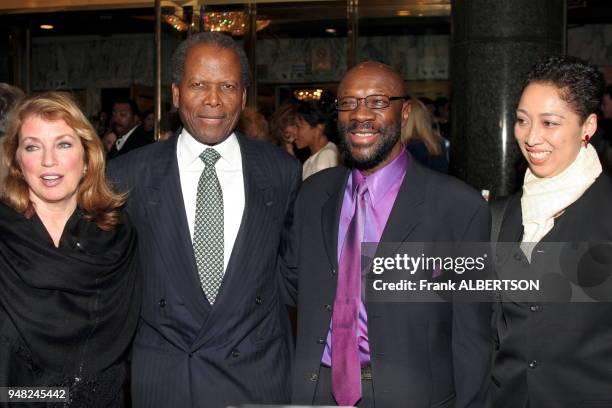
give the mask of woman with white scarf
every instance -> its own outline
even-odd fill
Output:
[[[603,283],[612,271],[612,246],[601,243],[612,241],[612,179],[603,173],[596,151],[588,142],[597,129],[597,114],[605,83],[597,68],[579,59],[559,56],[550,57],[536,65],[527,77],[516,112],[515,137],[528,166],[522,190],[508,199],[498,237],[498,264],[512,264],[515,277],[536,279],[545,270],[554,274],[556,302],[543,302],[541,298],[530,301],[516,301],[504,295],[496,310],[496,344],[492,373],[492,406],[496,408],[519,408],[612,407],[612,303],[601,302],[577,303],[570,301],[575,283]],[[504,242],[520,243],[520,250],[503,252]],[[597,251],[578,251],[578,243],[586,243]],[[561,248],[560,252],[550,251],[549,248]],[[612,299],[612,289],[605,299]]]

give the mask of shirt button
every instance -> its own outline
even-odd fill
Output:
[[[310,375],[310,381],[314,382],[318,380],[318,375],[313,373],[313,374]]]
[[[325,304],[324,306],[325,310],[330,311],[332,310],[332,306],[329,304]]]
[[[82,249],[82,246],[80,242],[76,242],[75,245],[77,249]]]
[[[259,296],[258,295],[255,299],[255,303],[258,305],[261,305],[263,302],[262,298]]]
[[[318,338],[317,341],[318,344],[324,344],[326,342],[325,338]]]
[[[540,306],[538,305],[530,305],[529,309],[531,310],[529,311],[536,312],[540,310]]]
[[[538,364],[537,360],[533,360],[529,362],[528,365],[529,368],[534,369],[536,368]]]
[[[520,254],[519,253],[515,253],[514,256],[513,256],[516,261],[520,261],[522,258]]]
[[[336,275],[336,271],[335,268],[332,268],[331,270],[331,274],[334,275]]]
[[[163,308],[166,306],[166,300],[164,299],[160,299],[159,301],[159,305],[162,309]]]
[[[236,358],[240,356],[240,352],[238,350],[234,349],[231,353],[232,357]]]

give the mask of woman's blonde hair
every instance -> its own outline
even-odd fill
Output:
[[[411,109],[408,121],[402,129],[401,136],[402,142],[406,145],[413,140],[422,140],[430,155],[440,155],[444,153],[441,146],[442,138],[439,132],[437,123],[429,110],[422,102],[415,98],[411,98]]]
[[[77,205],[83,212],[85,218],[95,223],[103,230],[110,230],[120,223],[120,209],[126,201],[126,196],[114,192],[105,178],[105,158],[103,145],[90,123],[69,94],[58,92],[48,92],[27,97],[20,102],[13,111],[9,119],[7,131],[3,139],[4,149],[3,161],[9,172],[4,183],[4,191],[2,199],[5,204],[29,218],[34,214],[35,210],[30,199],[29,187],[24,179],[17,156],[19,146],[21,129],[26,117],[37,116],[45,120],[62,120],[71,127],[79,138],[84,148],[84,162],[87,169],[79,184],[77,194]]]

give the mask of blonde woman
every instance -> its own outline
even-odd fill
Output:
[[[121,211],[126,198],[112,191],[105,178],[104,151],[100,139],[74,101],[65,94],[52,92],[25,98],[16,108],[10,120],[4,140],[4,161],[9,169],[5,184],[3,201],[0,205],[0,387],[68,387],[71,407],[119,407],[125,371],[124,361],[137,325],[141,295],[136,249],[135,231]]]
[[[444,173],[448,173],[448,161],[446,156],[445,141],[440,135],[434,118],[430,111],[422,102],[415,98],[411,98],[411,108],[410,115],[406,123],[402,129],[402,140],[411,156],[424,165],[434,170]]]

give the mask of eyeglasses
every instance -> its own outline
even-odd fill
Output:
[[[338,111],[350,111],[354,110],[358,107],[360,100],[365,100],[365,107],[372,109],[382,109],[386,108],[390,106],[391,101],[408,99],[410,96],[398,96],[376,95],[369,95],[363,98],[351,97],[344,97],[336,100],[335,104]]]

